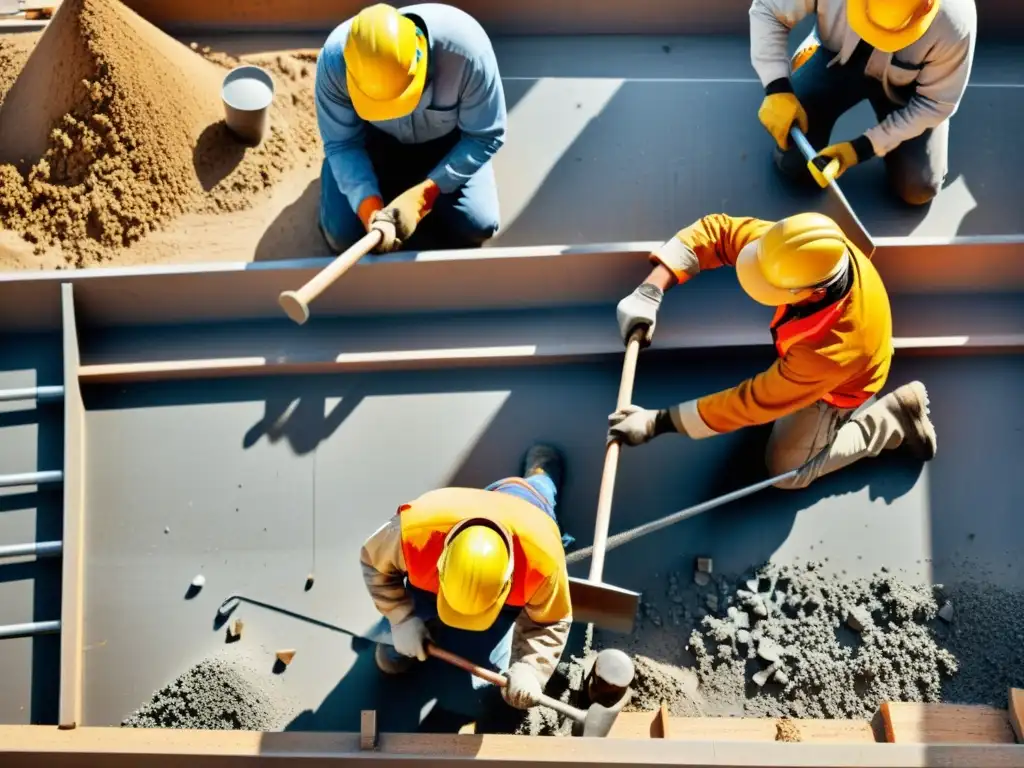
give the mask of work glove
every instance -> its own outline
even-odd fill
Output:
[[[787,150],[789,145],[789,132],[795,122],[805,134],[808,129],[808,115],[794,93],[790,91],[782,91],[766,95],[758,111],[758,117],[760,121],[782,150]]]
[[[502,696],[509,705],[518,709],[528,709],[538,704],[543,691],[543,687],[535,668],[524,662],[516,662],[511,665],[507,677],[507,685],[502,688]]]
[[[811,173],[822,188],[827,187],[829,182],[840,177],[845,171],[861,162],[874,156],[874,151],[869,139],[864,135],[853,141],[830,145],[825,148],[812,160],[811,165],[813,169]]]
[[[427,641],[431,640],[429,632],[423,620],[414,615],[402,622],[392,626],[392,638],[396,652],[403,655],[416,658],[421,661],[426,661],[428,657],[426,646]]]
[[[629,405],[609,415],[609,426],[608,441],[617,440],[628,446],[639,446],[662,434],[679,431],[675,427],[668,410],[649,410],[633,405]]]
[[[621,335],[624,341],[628,341],[634,329],[639,325],[646,326],[645,344],[651,344],[656,321],[657,313],[664,295],[661,289],[651,283],[643,283],[617,304],[617,318]]]
[[[379,230],[383,236],[375,250],[380,253],[395,251],[408,241],[424,217],[430,212],[440,192],[438,186],[432,180],[427,180],[405,191],[370,217],[370,228]]]

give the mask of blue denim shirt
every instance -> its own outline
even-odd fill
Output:
[[[462,137],[429,175],[443,193],[451,193],[463,185],[480,168],[487,163],[504,142],[507,120],[506,104],[495,55],[487,34],[473,17],[456,8],[435,2],[402,7],[399,12],[412,18],[427,36],[429,46],[427,83],[417,108],[406,117],[371,124],[404,143],[420,143],[437,139],[458,128]],[[368,197],[380,195],[379,185],[364,144],[365,122],[357,115],[348,96],[343,51],[352,19],[338,26],[328,38],[318,58],[315,91],[318,122],[327,160],[336,182],[354,210]]]

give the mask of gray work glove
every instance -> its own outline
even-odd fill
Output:
[[[416,658],[421,661],[426,661],[428,657],[426,646],[427,641],[431,639],[429,632],[423,620],[415,616],[411,616],[404,621],[392,627],[392,638],[396,652],[403,655]]]
[[[632,404],[609,415],[609,441],[618,440],[629,446],[639,446],[664,433],[677,431],[667,409],[657,410],[648,410]]]
[[[502,696],[510,706],[520,709],[527,709],[538,704],[543,691],[537,670],[529,664],[524,662],[516,662],[511,665],[507,677],[507,685],[502,688]]]
[[[647,326],[647,332],[644,341],[645,345],[652,343],[657,313],[664,295],[661,289],[650,283],[643,283],[617,304],[617,318],[623,341],[627,342],[633,330],[639,325]]]

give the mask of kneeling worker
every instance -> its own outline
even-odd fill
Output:
[[[372,5],[333,30],[319,55],[315,86],[317,117],[325,153],[321,176],[320,227],[330,248],[338,253],[357,241],[373,226],[385,234],[377,250],[478,247],[495,234],[499,225],[498,195],[491,159],[504,143],[507,119],[503,88],[491,42],[483,29],[470,15],[453,7],[434,2],[397,9],[387,4]]]
[[[507,670],[508,684],[501,692],[508,704],[524,709],[535,705],[564,651],[572,619],[564,546],[571,538],[560,534],[554,508],[564,466],[560,454],[550,446],[536,445],[526,455],[523,477],[502,479],[483,489],[447,488],[431,491],[400,507],[397,513],[365,542],[360,555],[364,580],[378,610],[390,622],[394,646],[378,645],[374,656],[380,670],[392,675],[408,670],[415,659],[427,660],[426,643],[433,640],[429,622],[438,634],[450,629],[480,634],[498,628],[500,636],[489,660],[497,670]]]
[[[862,409],[885,385],[893,353],[891,312],[886,290],[873,264],[850,243],[830,217],[805,212],[774,223],[712,214],[685,228],[651,255],[658,264],[645,282],[619,303],[617,314],[624,339],[639,325],[647,326],[649,344],[664,291],[708,269],[734,265],[741,288],[756,302],[777,308],[770,326],[778,357],[769,369],[729,389],[659,410],[628,407],[610,416],[610,435],[636,447],[664,433],[678,433],[699,439],[774,421],[766,461],[773,476],[803,467],[796,475],[778,485],[787,488],[803,488],[818,477],[885,450],[904,445],[925,461],[935,456],[937,438],[929,418],[927,392],[922,382],[907,383]]]

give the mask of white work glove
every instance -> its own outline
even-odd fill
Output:
[[[421,661],[426,661],[428,657],[426,646],[426,642],[431,639],[429,632],[423,620],[414,615],[402,622],[392,626],[392,637],[396,651],[403,655],[416,658]]]
[[[538,704],[543,691],[542,685],[535,668],[524,662],[516,662],[510,666],[507,677],[507,685],[502,688],[502,696],[509,705],[518,709],[528,709]]]
[[[617,439],[628,446],[639,446],[668,431],[676,431],[666,413],[659,418],[660,411],[654,410],[648,410],[632,404],[609,415],[609,441]]]
[[[617,304],[617,318],[622,338],[625,343],[637,325],[646,325],[647,331],[644,342],[649,345],[652,341],[657,315],[664,294],[662,290],[650,283],[643,283]]]

